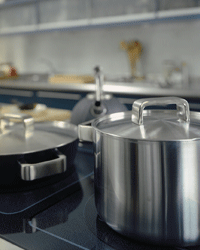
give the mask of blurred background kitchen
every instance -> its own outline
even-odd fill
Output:
[[[100,66],[103,77],[103,91],[114,96],[129,109],[134,99],[149,96],[179,96],[187,99],[191,105],[191,109],[199,109],[200,85],[200,0],[69,0],[0,0],[0,102],[17,105],[36,104],[42,104],[46,107],[68,110],[72,110],[77,103],[88,94],[95,91],[95,81],[94,66]]]

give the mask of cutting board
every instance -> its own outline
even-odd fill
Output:
[[[52,84],[59,84],[76,83],[94,83],[95,81],[94,77],[89,75],[56,75],[54,76],[53,76],[49,78],[49,82]]]
[[[71,117],[71,112],[68,110],[59,109],[53,108],[48,108],[40,110],[37,111],[36,109],[30,110],[21,110],[16,106],[18,105],[4,105],[6,106],[2,106],[0,109],[1,114],[10,113],[21,113],[30,115],[34,118],[35,122],[54,121],[58,121],[69,120]]]

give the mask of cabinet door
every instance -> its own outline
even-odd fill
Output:
[[[73,108],[84,95],[85,94],[77,93],[68,93],[52,92],[42,91],[38,91],[36,95],[36,102],[45,104],[49,107],[59,108],[63,109],[72,110]]]
[[[5,89],[0,89],[0,103],[30,103],[34,102],[34,92],[32,91],[21,90]]]
[[[17,27],[20,26],[27,26],[32,25],[37,23],[37,18],[35,4],[31,4],[24,2],[24,4],[20,5],[16,5],[8,4],[3,7],[0,8],[0,29],[11,28]]]

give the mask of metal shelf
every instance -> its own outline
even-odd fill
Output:
[[[1,3],[0,4],[0,9],[3,8],[11,7],[13,6],[27,4],[34,3],[39,0],[11,0],[13,1],[8,1]]]
[[[38,23],[33,25],[21,26],[5,28],[0,29],[0,36],[10,35],[31,33],[42,32],[49,32],[57,30],[65,30],[86,29],[100,27],[120,26],[125,25],[131,25],[143,23],[147,22],[150,23],[155,22],[170,21],[181,20],[185,20],[200,19],[200,7],[196,7],[194,8],[182,9],[159,11],[151,12],[147,13],[135,14],[119,16],[105,17],[97,18],[93,18],[74,20],[70,20],[61,22],[43,23]],[[14,3],[20,4],[25,3],[35,3],[39,0],[18,0]],[[9,1],[8,3],[4,3],[0,5],[0,7],[9,5]],[[10,5],[15,4],[11,1]]]

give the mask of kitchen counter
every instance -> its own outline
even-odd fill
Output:
[[[112,82],[106,81],[102,89],[107,93],[117,94],[129,96],[133,95],[136,96],[176,96],[188,98],[200,98],[200,81],[192,83],[188,89],[184,89],[179,87],[175,88],[162,88],[157,84],[146,82]],[[28,90],[39,91],[68,92],[66,91],[73,92],[81,92],[86,93],[95,91],[95,85],[92,83],[77,83],[71,84],[73,83],[59,84],[50,84],[49,82],[40,80],[38,81],[28,81],[18,79],[20,80],[0,80],[0,89],[9,89]]]
[[[22,103],[26,104],[31,103],[42,103],[49,107],[54,108],[72,110],[77,103],[89,93],[95,92],[96,87],[94,83],[52,83],[48,82],[48,75],[29,74],[21,76],[17,79],[13,80],[0,80],[0,102],[16,104]],[[140,82],[129,82],[125,80],[123,81],[111,79],[110,81],[105,81],[103,88],[104,93],[112,94],[123,104],[130,110],[132,107],[133,101],[140,98],[166,96],[177,96],[186,99],[190,104],[191,110],[200,110],[200,104],[199,100],[200,96],[200,79],[197,79],[191,83],[187,89],[179,87],[170,88],[162,87],[155,83],[146,81]]]

